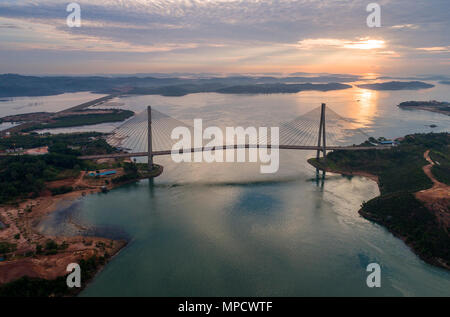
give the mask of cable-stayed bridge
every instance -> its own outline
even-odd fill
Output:
[[[203,137],[203,132],[183,122],[169,116],[150,107],[118,127],[107,137],[107,142],[111,145],[121,149],[125,152],[100,155],[82,156],[81,159],[148,157],[149,162],[153,163],[153,157],[165,155],[236,149],[269,148],[275,148],[289,150],[316,150],[319,158],[321,153],[326,156],[327,151],[340,150],[377,150],[390,149],[392,146],[365,146],[345,145],[345,140],[352,134],[358,134],[365,140],[371,136],[360,129],[354,129],[348,128],[352,121],[339,115],[323,103],[322,105],[290,121],[279,124],[279,134],[274,143],[270,128],[267,133],[256,133],[257,137],[251,137],[238,139],[226,137],[221,142],[210,142],[206,145],[195,143],[194,135],[199,132]],[[178,150],[174,150],[174,144],[179,140],[171,138],[175,128],[183,128],[188,131],[192,137],[191,145]]]

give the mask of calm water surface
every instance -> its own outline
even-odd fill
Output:
[[[360,217],[357,212],[361,203],[379,195],[377,184],[362,177],[349,178],[328,174],[324,180],[316,179],[315,170],[305,162],[313,152],[281,151],[281,169],[277,174],[260,175],[258,164],[237,163],[211,164],[175,164],[168,158],[157,158],[156,162],[165,166],[164,174],[153,182],[145,181],[115,189],[109,193],[88,196],[54,214],[41,225],[44,231],[56,227],[49,224],[68,214],[70,219],[88,228],[96,228],[107,235],[126,236],[131,242],[121,251],[83,292],[82,296],[353,296],[389,295],[398,296],[450,295],[450,273],[426,264],[416,257],[401,240],[395,238],[383,228]],[[354,128],[363,128],[375,136],[395,137],[414,132],[449,131],[450,125],[449,117],[422,111],[406,111],[395,107],[399,102],[407,100],[450,100],[449,86],[438,85],[433,89],[418,91],[375,92],[356,88],[343,91],[247,96],[211,94],[197,94],[173,98],[157,96],[139,96],[116,98],[114,102],[134,111],[144,110],[147,104],[186,122],[199,117],[209,124],[221,126],[272,126],[301,114],[325,102],[339,114],[354,119]],[[366,285],[366,265],[373,261],[382,266],[382,288],[370,290]],[[431,124],[437,124],[437,129],[430,129]]]
[[[52,96],[30,97],[12,97],[2,98],[0,101],[0,117],[25,113],[42,112],[55,112],[60,111],[104,96],[106,95],[96,94],[88,92],[80,92],[76,93],[68,93]]]

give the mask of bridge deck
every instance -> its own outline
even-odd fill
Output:
[[[229,145],[208,147],[184,149],[179,151],[166,150],[160,151],[154,151],[152,156],[161,156],[165,155],[189,153],[210,151],[234,149],[264,148],[272,148],[272,145],[251,145],[248,144],[244,145]],[[100,155],[96,155],[82,156],[78,159],[87,160],[95,159],[114,158],[144,157],[148,157],[148,152],[136,152],[134,153],[116,153]],[[371,147],[355,146],[328,146],[324,149],[328,151],[339,150],[381,150],[392,149],[392,146],[375,146]],[[280,145],[274,148],[289,150],[323,150],[323,147],[313,146]]]

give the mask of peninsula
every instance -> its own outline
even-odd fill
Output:
[[[387,82],[368,84],[363,84],[357,85],[357,87],[366,89],[377,90],[416,90],[432,88],[434,87],[434,85],[419,81],[410,81],[406,82],[398,81],[389,81],[391,82]]]
[[[407,109],[424,110],[443,114],[448,115],[450,115],[450,103],[448,102],[439,102],[434,100],[432,101],[409,101],[403,102],[398,105],[398,107],[405,109]]]
[[[309,159],[309,163],[321,170],[348,175],[359,175],[368,177],[377,182],[380,190],[380,196],[363,203],[359,212],[362,216],[385,227],[396,236],[400,238],[422,259],[431,264],[445,268],[450,270],[450,135],[446,133],[435,134],[431,133],[409,135],[398,140],[399,144],[390,151],[336,151],[329,153],[325,159]],[[373,140],[369,140],[367,144],[374,144]]]

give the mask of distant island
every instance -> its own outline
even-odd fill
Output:
[[[380,190],[380,196],[363,203],[359,212],[362,216],[384,226],[396,236],[403,240],[422,259],[431,264],[445,268],[450,270],[450,146],[450,135],[446,133],[430,133],[409,135],[397,140],[399,144],[390,150],[378,151],[334,151],[328,154],[326,159],[311,159],[307,161],[317,168],[326,171],[338,173],[345,175],[359,175],[368,177],[377,182]],[[375,144],[376,140],[369,139],[364,145]]]
[[[325,91],[347,89],[353,87],[350,85],[338,83],[318,84],[305,83],[307,84],[267,84],[247,85],[243,85],[233,86],[217,90],[217,92],[221,93],[234,94],[262,94],[285,93],[296,93],[302,91],[309,91],[313,90],[320,91]]]
[[[388,82],[368,84],[365,84],[357,85],[357,87],[366,89],[377,90],[415,90],[432,88],[435,86],[434,85],[419,81],[410,81],[406,82],[396,81],[392,81]]]
[[[450,115],[450,103],[448,102],[439,102],[434,100],[432,101],[409,101],[403,102],[398,105],[398,107],[406,109],[418,109],[423,110],[440,113],[443,114]]]
[[[439,83],[447,85],[450,85],[450,81],[444,80],[445,81],[440,81]]]
[[[264,94],[287,93],[297,93],[303,91],[325,91],[347,89],[353,87],[350,85],[337,83],[317,84],[308,83],[304,84],[263,84],[243,85],[225,86],[227,87],[212,85],[214,86],[207,85],[203,86],[197,85],[191,85],[167,86],[155,88],[135,88],[127,92],[127,94],[149,95],[175,96],[182,96],[194,93],[199,93],[210,92],[226,94]]]
[[[0,75],[0,98],[9,97],[32,96],[45,96],[86,91],[104,94],[130,94],[176,96],[183,96],[188,94],[205,92],[228,93],[262,93],[294,93],[306,90],[315,90],[324,91],[349,88],[352,86],[340,84],[346,82],[352,82],[360,79],[355,76],[336,75],[276,77],[266,76],[241,76],[198,78],[122,77],[106,77],[94,76],[82,77],[52,76],[42,77],[11,74]]]

